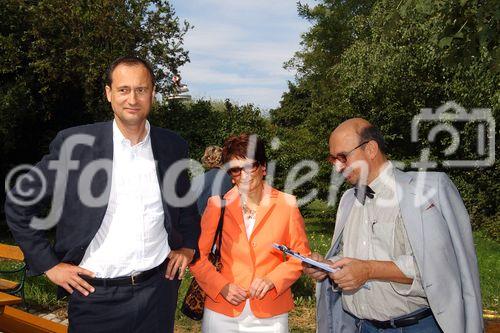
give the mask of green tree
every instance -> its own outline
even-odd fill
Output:
[[[174,130],[189,142],[191,158],[199,161],[206,147],[210,145],[217,145],[222,146],[225,139],[230,136],[245,133],[256,133],[269,143],[275,132],[268,119],[262,117],[261,110],[250,104],[240,106],[232,104],[229,100],[222,102],[214,102],[202,100],[198,100],[191,103],[181,103],[172,101],[158,105],[153,111],[151,121],[160,126]]]
[[[297,80],[285,94],[280,109],[273,111],[275,121],[289,127],[292,131],[297,128],[306,128],[317,137],[315,145],[323,146],[333,128],[348,117],[361,116],[375,123],[385,134],[391,150],[391,158],[406,161],[419,160],[421,148],[431,146],[433,157],[444,160],[441,150],[449,145],[450,137],[440,135],[437,141],[430,144],[425,139],[413,144],[410,139],[412,118],[424,107],[436,108],[448,101],[455,101],[466,108],[483,107],[491,108],[497,123],[500,119],[498,113],[500,100],[498,63],[499,5],[498,1],[410,0],[349,1],[323,0],[315,7],[299,6],[299,14],[313,23],[310,30],[303,35],[302,48],[288,64],[298,71]],[[498,216],[496,204],[500,198],[500,188],[496,181],[500,171],[497,163],[488,169],[448,170],[461,192],[477,226],[488,217]],[[461,146],[464,150],[456,158],[470,159],[474,157],[474,150],[477,133],[471,125],[457,126],[461,136]],[[299,114],[302,123],[286,123],[281,119],[293,119],[295,110],[305,107]],[[298,90],[308,98],[295,100],[286,97],[296,95]],[[320,181],[328,182],[327,172]]]
[[[168,90],[169,74],[188,61],[187,51],[183,49],[183,38],[190,27],[187,22],[181,23],[167,0],[112,0],[108,1],[88,0],[69,1],[61,0],[5,0],[0,7],[0,52],[2,56],[0,60],[0,141],[2,158],[0,164],[0,174],[5,175],[7,170],[20,163],[29,163],[38,160],[47,149],[48,143],[58,130],[79,124],[108,119],[112,116],[108,103],[103,97],[103,81],[107,65],[115,58],[129,54],[141,55],[152,63],[158,81],[157,91],[162,92]]]

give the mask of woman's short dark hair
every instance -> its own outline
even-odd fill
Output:
[[[139,57],[135,56],[127,55],[128,56],[123,56],[116,59],[112,62],[108,68],[106,75],[106,85],[111,87],[112,81],[112,74],[116,67],[123,64],[130,66],[137,65],[142,65],[148,70],[151,80],[152,86],[155,87],[155,76],[151,65],[145,60]]]
[[[230,137],[225,140],[222,153],[222,158],[224,163],[226,163],[230,160],[234,158],[239,158],[243,159],[248,158],[254,159],[256,161],[261,165],[266,165],[267,161],[264,142],[255,134],[241,134],[239,135]]]
[[[372,125],[362,128],[359,134],[361,140],[360,142],[370,141],[374,140],[373,141],[377,142],[379,149],[383,154],[387,154],[387,147],[386,143],[382,134],[378,128]]]

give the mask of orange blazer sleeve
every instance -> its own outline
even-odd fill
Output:
[[[223,287],[230,282],[221,274],[220,274],[208,259],[219,220],[221,210],[220,207],[220,197],[211,197],[208,201],[207,206],[201,220],[201,232],[198,244],[200,253],[200,258],[195,263],[190,265],[190,269],[192,274],[199,284],[209,297],[215,301]]]
[[[302,274],[302,265],[299,259],[293,258],[287,256],[287,260],[275,267],[266,277],[273,282],[277,293],[276,297],[280,295],[288,289]],[[289,233],[286,246],[295,251],[307,256],[311,254],[308,241],[306,234],[304,221],[298,208],[295,201],[294,204],[291,208],[292,210],[290,215],[289,228]]]

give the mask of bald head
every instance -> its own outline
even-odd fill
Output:
[[[340,124],[332,133],[330,138],[335,135],[345,137],[355,136],[360,137],[363,130],[373,126],[371,123],[364,119],[360,118],[354,118],[347,120]]]
[[[376,127],[366,120],[361,118],[352,118],[342,123],[331,133],[329,141],[330,155],[336,161],[335,165],[338,171],[344,173],[348,181],[352,183],[357,183],[360,179],[359,165],[363,164],[368,171],[368,181],[375,177],[380,166],[384,164],[387,160],[385,156],[385,143],[383,137]]]
[[[385,155],[387,150],[386,144],[384,139],[382,135],[379,130],[368,121],[362,118],[352,118],[347,120],[342,123],[331,133],[330,138],[330,145],[332,140],[340,141],[339,140],[351,142],[352,143],[357,140],[359,143],[367,141],[375,141],[377,148],[381,153]]]

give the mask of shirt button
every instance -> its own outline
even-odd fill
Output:
[[[366,246],[366,241],[363,241],[363,245]]]

